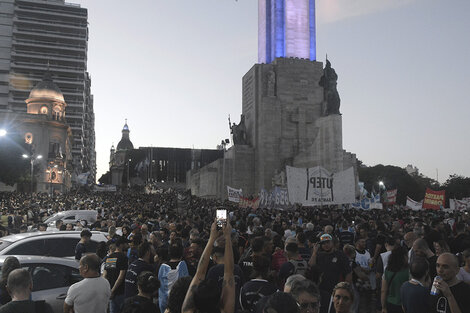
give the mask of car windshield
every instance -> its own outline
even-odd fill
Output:
[[[4,249],[10,245],[12,244],[12,242],[3,240],[0,240],[0,251]]]

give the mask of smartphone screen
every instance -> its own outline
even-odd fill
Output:
[[[217,210],[216,211],[216,215],[217,225],[218,227],[222,227],[226,222],[227,218],[227,210],[223,209]]]

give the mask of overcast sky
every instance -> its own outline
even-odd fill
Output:
[[[323,63],[326,52],[337,73],[343,120],[343,146],[368,165],[389,164],[403,167],[411,163],[427,176],[444,181],[453,173],[470,176],[470,146],[468,136],[470,132],[470,57],[470,0],[317,0],[317,57]],[[108,170],[109,148],[118,144],[126,117],[131,131],[130,136],[134,146],[214,148],[223,138],[229,138],[228,115],[237,123],[241,112],[241,78],[257,61],[257,0],[68,0],[88,8],[89,23],[88,69],[91,74],[94,100],[98,178]]]

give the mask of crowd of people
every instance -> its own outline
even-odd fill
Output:
[[[317,312],[324,313],[339,312],[425,313],[434,312],[470,312],[470,219],[468,212],[410,211],[394,207],[381,210],[360,210],[331,207],[294,207],[290,210],[262,209],[242,209],[232,202],[192,197],[184,208],[179,207],[178,192],[169,190],[151,194],[129,193],[76,193],[51,197],[45,193],[32,196],[15,193],[0,193],[1,222],[0,236],[32,229],[45,230],[44,220],[55,212],[74,209],[99,211],[95,223],[57,224],[59,230],[80,230],[82,238],[75,249],[80,273],[84,279],[70,287],[64,305],[64,312],[166,312],[170,313],[189,312],[270,312]],[[1,312],[17,312],[7,308],[19,299],[28,300],[27,293],[18,298],[15,294],[14,282],[23,279],[20,285],[28,287],[32,280],[19,268],[9,272],[2,269],[0,288]],[[108,241],[99,245],[95,251],[91,251],[87,243],[92,235],[91,230],[106,232]],[[218,226],[215,220],[215,210],[222,207],[228,211],[227,223]]]

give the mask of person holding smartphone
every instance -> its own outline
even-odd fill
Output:
[[[211,225],[210,237],[202,254],[195,275],[192,280],[183,303],[182,313],[205,312],[214,312],[219,311],[222,313],[233,313],[235,309],[235,292],[234,269],[234,263],[231,236],[232,228],[228,219],[222,227],[223,235],[225,239],[224,272],[224,277],[222,290],[221,291],[216,280],[210,279],[206,279],[206,274],[214,243],[218,236],[217,219]]]

